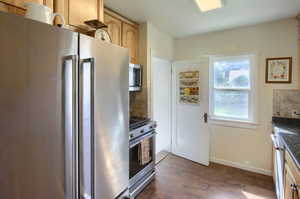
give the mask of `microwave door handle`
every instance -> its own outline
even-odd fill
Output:
[[[79,189],[80,199],[94,199],[94,136],[94,80],[94,61],[93,57],[88,59],[84,59],[80,61],[79,82],[79,114],[79,162],[80,168],[79,172],[80,178],[80,187]]]
[[[76,156],[77,144],[77,130],[76,126],[77,110],[76,106],[77,102],[76,95],[77,95],[76,91],[77,73],[76,68],[77,70],[77,58],[76,54],[71,56],[63,57],[62,78],[62,121],[64,133],[65,141],[64,139],[65,149],[65,172],[64,170],[65,176],[65,191],[66,199],[72,199],[76,197],[78,191],[73,187],[76,187],[77,181],[76,175],[77,171],[76,161],[77,162]]]

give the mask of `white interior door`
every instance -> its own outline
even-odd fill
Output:
[[[156,153],[163,151],[170,151],[171,147],[171,77],[172,79],[171,72],[171,68],[172,66],[170,61],[166,60],[160,58],[152,57],[151,63],[152,69],[152,94],[153,104],[152,108],[153,118],[157,123],[156,149]]]
[[[208,113],[209,107],[209,63],[193,62],[182,62],[175,62],[172,64],[173,68],[173,74],[172,81],[173,93],[172,97],[173,105],[173,125],[172,148],[172,152],[177,155],[205,165],[209,165],[209,145],[210,141],[209,136],[209,128],[208,123],[205,123],[204,118],[204,114]],[[184,87],[178,83],[180,82],[179,74],[181,72],[188,72],[190,71],[199,71],[199,103],[190,103],[186,102],[184,103],[180,101],[180,87]]]

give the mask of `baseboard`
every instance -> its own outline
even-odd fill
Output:
[[[228,166],[244,170],[250,171],[255,173],[264,174],[262,175],[272,176],[272,171],[259,168],[255,167],[240,163],[228,161],[226,160],[215,158],[211,157],[213,158],[210,158],[210,162],[212,162]]]

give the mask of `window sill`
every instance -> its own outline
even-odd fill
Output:
[[[258,124],[255,122],[244,121],[238,120],[233,120],[231,119],[229,120],[221,118],[211,117],[209,121],[210,124],[222,126],[238,128],[253,129],[257,129]]]

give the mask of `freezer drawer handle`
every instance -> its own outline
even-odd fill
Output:
[[[76,175],[77,171],[76,162],[77,162],[76,155],[77,143],[76,145],[77,136],[76,138],[77,132],[76,122],[77,114],[77,110],[76,106],[77,102],[76,98],[77,92],[76,94],[77,70],[76,72],[77,64],[77,58],[76,54],[71,56],[67,56],[63,58],[62,73],[62,110],[63,114],[62,121],[65,139],[65,172],[64,170],[65,176],[65,199],[72,199],[76,197],[77,193],[76,187],[77,181]]]
[[[79,191],[80,195],[80,199],[94,199],[94,136],[94,61],[93,57],[88,59],[84,59],[80,61],[79,84],[79,140],[79,155],[80,185],[80,189]]]

